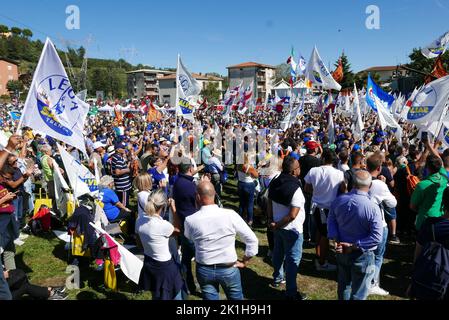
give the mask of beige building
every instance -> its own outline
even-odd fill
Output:
[[[156,101],[159,97],[159,79],[160,79],[167,75],[174,74],[176,73],[172,71],[159,70],[153,69],[143,69],[127,72],[127,86],[128,96],[134,98],[140,98],[148,96],[153,97]]]
[[[397,66],[375,66],[377,67],[372,67],[364,70],[361,72],[368,72],[374,74],[374,73],[378,74],[380,78],[379,80],[382,82],[391,82],[393,79],[406,76],[407,74],[407,70]]]
[[[171,74],[163,77],[159,79],[159,95],[160,93],[159,99],[160,103],[167,103],[171,106],[175,106],[176,94],[176,74]],[[223,78],[207,75],[201,73],[197,74],[198,73],[192,73],[192,75],[200,84],[203,90],[211,83],[218,83],[218,89],[221,93],[223,90]],[[220,95],[220,99],[222,98]]]
[[[18,69],[18,64],[12,60],[8,59],[0,58],[0,95],[9,95],[9,93],[6,87],[8,81],[13,80],[18,80],[19,76]]]
[[[238,86],[243,80],[243,87],[248,87],[254,80],[254,88],[253,90],[255,99],[261,98],[262,100],[266,100],[266,95],[271,93],[272,89],[274,88],[275,68],[274,66],[253,62],[246,62],[240,64],[227,67],[228,71],[229,83],[230,88]]]

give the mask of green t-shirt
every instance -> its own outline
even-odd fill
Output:
[[[411,197],[411,204],[417,207],[418,213],[415,224],[416,228],[419,230],[424,221],[429,217],[439,217],[443,215],[443,211],[441,207],[442,201],[442,196],[448,182],[446,171],[443,166],[439,172],[431,175],[424,180],[418,183]]]

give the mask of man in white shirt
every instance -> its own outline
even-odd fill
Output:
[[[344,180],[344,176],[343,172],[333,167],[336,157],[335,153],[329,149],[324,149],[322,156],[323,166],[312,168],[304,179],[306,184],[305,191],[313,194],[312,199],[312,211],[317,229],[316,250],[317,260],[315,260],[315,266],[318,271],[335,271],[337,266],[328,263],[327,259],[329,250],[329,241],[327,237],[327,218],[331,204],[336,198],[340,187]]]
[[[282,166],[282,173],[270,183],[268,196],[271,201],[268,202],[268,213],[270,217],[270,227],[274,232],[273,266],[274,270],[273,274],[274,282],[273,286],[277,287],[284,281],[284,277],[282,268],[284,264],[286,276],[286,293],[287,299],[295,299],[304,300],[307,298],[298,292],[296,280],[297,272],[302,255],[303,233],[303,225],[305,218],[305,213],[304,209],[305,199],[301,189],[299,180],[300,166],[298,161],[292,157],[285,157]]]
[[[372,281],[372,285],[369,289],[368,294],[380,295],[385,296],[390,293],[380,287],[380,272],[386,247],[388,235],[388,229],[384,214],[385,208],[395,208],[397,204],[397,200],[390,191],[385,181],[385,177],[381,176],[380,175],[382,168],[382,157],[378,154],[374,154],[367,159],[366,163],[367,169],[371,175],[373,180],[370,189],[369,194],[373,202],[380,206],[382,215],[381,217],[382,221],[383,233],[382,241],[374,252],[375,256],[375,270],[374,277]]]
[[[246,268],[248,261],[258,253],[258,240],[256,236],[243,219],[233,210],[220,208],[214,203],[215,195],[214,186],[208,181],[201,181],[197,187],[196,201],[202,207],[199,211],[185,218],[184,231],[185,237],[193,241],[195,247],[196,273],[201,289],[204,300],[219,300],[219,284],[223,287],[228,300],[243,300],[243,295],[239,268]],[[242,261],[237,260],[237,254],[235,248],[235,240],[237,234],[246,246],[245,254]]]

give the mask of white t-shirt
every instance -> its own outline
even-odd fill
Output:
[[[305,182],[312,185],[313,189],[313,193],[312,202],[316,203],[320,208],[329,209],[331,204],[337,196],[338,190],[341,184],[344,180],[344,175],[342,171],[336,169],[331,166],[322,166],[320,167],[316,167],[311,169],[305,178]]]
[[[144,249],[144,254],[158,261],[163,262],[171,260],[172,256],[169,249],[169,239],[175,228],[168,222],[164,220],[159,216],[140,216],[136,222],[136,230],[138,233]]]
[[[384,207],[393,208],[397,206],[397,201],[393,194],[390,191],[386,183],[380,180],[373,180],[370,188],[369,193],[371,199],[376,205],[380,205],[383,202]],[[387,226],[383,212],[382,211],[382,216],[383,228]]]
[[[273,221],[276,222],[280,221],[284,217],[289,214],[291,207],[295,207],[300,209],[298,214],[295,219],[283,227],[283,229],[296,231],[301,234],[303,233],[303,225],[305,218],[305,211],[304,209],[305,199],[303,194],[301,188],[298,188],[294,194],[291,201],[291,205],[288,207],[273,201]]]
[[[145,216],[145,212],[144,212],[150,193],[149,191],[142,191],[137,194],[138,205],[138,217]]]
[[[342,171],[343,173],[351,169],[349,167],[347,164],[342,164],[340,161],[338,165],[338,170]]]

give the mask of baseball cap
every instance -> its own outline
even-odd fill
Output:
[[[306,143],[312,139],[310,137],[306,137],[303,139],[304,143]]]
[[[126,149],[126,144],[122,142],[118,142],[120,143],[116,143],[114,147],[116,149],[114,150],[122,149]]]
[[[95,150],[101,147],[105,148],[103,147],[107,146],[100,141],[96,141],[93,145],[93,149]]]
[[[313,149],[315,149],[319,147],[319,144],[315,141],[309,140],[311,141],[308,141],[305,145],[306,148],[310,150]]]
[[[353,148],[353,151],[359,151],[361,149],[360,145],[356,144],[355,144]]]
[[[313,133],[314,129],[315,128],[310,127],[306,129],[305,132],[306,133]]]

